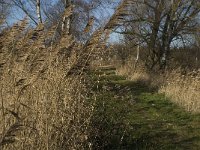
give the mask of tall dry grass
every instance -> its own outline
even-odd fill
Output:
[[[83,48],[79,44],[74,42],[73,38],[69,35],[65,35],[58,41],[54,42],[55,34],[55,27],[53,27],[47,31],[45,31],[41,23],[36,29],[27,29],[28,23],[26,18],[9,29],[6,29],[1,32],[0,39],[0,96],[0,149],[4,150],[37,149],[53,149],[90,149],[91,145],[89,141],[89,125],[93,110],[93,104],[88,102],[88,98],[92,98],[90,91],[89,81],[83,71],[81,74],[68,76],[67,74],[78,60],[79,58],[77,53]],[[66,53],[70,51],[70,56]]]
[[[165,79],[165,83],[160,87],[159,92],[164,93],[168,97],[174,102],[183,107],[188,111],[195,112],[200,112],[200,70],[193,71],[187,72],[189,73],[184,73],[184,76],[179,69],[167,73]]]
[[[25,19],[9,28],[1,30],[0,35],[0,121],[0,149],[5,150],[15,149],[19,150],[24,149],[52,150],[59,149],[92,149],[92,144],[89,140],[89,133],[94,131],[90,127],[90,121],[93,111],[93,104],[89,99],[96,99],[94,93],[90,90],[92,83],[85,72],[88,70],[91,60],[97,58],[96,56],[108,46],[106,42],[113,28],[123,23],[123,17],[127,15],[127,7],[132,4],[132,0],[123,0],[112,17],[105,26],[100,28],[93,32],[87,41],[83,44],[77,43],[71,35],[64,34],[59,38],[56,37],[56,32],[57,24],[46,31],[43,24],[39,24],[35,29],[27,29],[28,21]],[[70,16],[73,13],[69,12]]]
[[[123,65],[119,63],[116,63],[119,61],[115,61],[116,66],[117,70],[116,74],[122,75],[127,77],[127,79],[140,82],[145,84],[149,84],[151,79],[150,75],[142,62],[138,62],[136,66],[135,63],[135,58],[131,57],[127,59],[125,64]]]
[[[160,93],[164,93],[171,101],[179,105],[187,110],[195,113],[199,113],[200,111],[200,70],[193,70],[195,71],[181,69],[179,68],[171,70],[167,70],[164,72],[152,72],[146,69],[144,65],[140,62],[137,66],[137,68],[134,67],[134,59],[128,59],[130,60],[126,61],[125,65],[119,65],[118,63],[117,69],[117,73],[120,75],[125,75],[128,79],[142,83],[147,85],[151,88],[158,88],[158,92]]]

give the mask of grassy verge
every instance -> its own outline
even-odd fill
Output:
[[[165,150],[174,149],[200,149],[200,129],[199,125],[200,121],[200,115],[190,114],[168,100],[164,95],[160,94],[159,95],[155,89],[150,89],[148,86],[138,82],[128,81],[121,77],[111,79],[108,74],[108,79],[104,75],[100,80],[98,88],[98,93],[97,104],[95,109],[95,113],[93,117],[92,125],[96,130],[91,137],[92,143],[94,143],[94,149],[137,149],[141,150],[150,149],[167,149]]]

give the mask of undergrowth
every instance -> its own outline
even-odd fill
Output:
[[[160,71],[155,72],[148,70],[145,67],[141,62],[138,64],[136,69],[134,69],[134,66],[132,62],[128,61],[125,65],[118,67],[117,72],[120,75],[124,75],[128,79],[132,80],[133,81],[138,81],[142,82],[142,83],[158,89],[158,92],[163,93],[173,102],[174,102],[184,108],[188,111],[196,113],[198,113],[200,109],[200,100],[199,102],[200,96],[200,88],[199,90],[200,84],[200,73],[198,69],[192,71],[187,69],[182,68],[182,69],[178,68],[172,69],[166,69],[163,73],[163,71],[158,72]]]
[[[54,41],[55,33],[55,28],[54,26],[46,32],[42,24],[41,24],[34,29],[27,29],[28,24],[28,20],[24,19],[9,29],[4,29],[1,33],[0,42],[1,46],[0,51],[1,68],[0,83],[0,99],[1,103],[0,112],[0,146],[2,150],[13,149],[84,149],[88,149],[91,145],[88,140],[90,119],[93,111],[93,104],[87,101],[88,97],[94,97],[87,91],[90,91],[90,82],[84,72],[80,72],[82,75],[68,75],[70,70],[73,68],[78,59],[78,53],[82,48],[79,44],[74,42],[73,38],[69,35],[65,35],[58,41]],[[65,53],[70,46],[71,55],[69,56]]]
[[[27,18],[26,18],[10,27],[1,29],[0,34],[0,100],[1,104],[0,109],[0,138],[0,148],[4,150],[19,149],[91,149],[92,145],[89,137],[92,130],[94,134],[95,132],[90,124],[94,109],[95,101],[90,101],[90,99],[96,100],[96,94],[91,89],[94,83],[88,75],[90,71],[90,65],[91,61],[98,58],[104,51],[107,46],[107,40],[113,28],[117,26],[116,22],[119,23],[123,22],[122,16],[126,15],[126,8],[131,4],[131,0],[126,0],[121,3],[113,15],[107,23],[90,34],[86,42],[79,42],[71,35],[64,31],[59,37],[57,31],[59,23],[47,28],[42,22],[34,28],[27,27],[30,25]],[[63,17],[71,17],[74,11],[70,9]]]
[[[96,129],[97,133],[91,135],[91,140],[93,144],[93,149],[116,149],[136,149],[140,150],[151,149],[162,149],[166,150],[173,149],[200,149],[200,133],[199,126],[200,116],[197,114],[190,114],[182,108],[174,103],[173,103],[163,94],[157,93],[157,89],[150,86],[139,81],[124,80],[123,77],[118,77],[118,80],[109,78],[106,81],[105,77],[110,75],[108,71],[108,75],[105,74],[99,79],[98,88],[93,89],[99,92],[92,119],[92,126]]]

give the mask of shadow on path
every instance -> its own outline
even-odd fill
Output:
[[[157,93],[157,89],[153,89],[146,85],[140,82],[127,81],[124,77],[113,74],[106,75],[105,74],[100,77],[94,79],[99,81],[94,90],[98,93],[97,102],[94,115],[91,124],[96,131],[92,131],[90,139],[93,144],[93,149],[118,150],[116,149],[129,150],[158,150],[163,149],[170,150],[181,149],[179,150],[188,149],[195,150],[200,148],[200,115],[196,115],[186,112],[181,108],[172,103],[163,95]]]

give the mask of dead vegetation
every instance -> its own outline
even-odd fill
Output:
[[[166,95],[166,96],[171,98],[173,102],[177,103],[178,105],[182,106],[188,111],[194,112],[198,112],[199,114],[200,106],[200,82],[200,74],[199,70],[195,71],[191,71],[184,74],[182,72],[180,69],[178,69],[166,74],[165,83],[160,87],[159,92],[167,94]]]
[[[1,150],[18,149],[91,149],[93,146],[90,140],[90,133],[95,134],[91,126],[91,119],[93,115],[96,97],[96,94],[91,90],[94,83],[89,78],[87,72],[90,71],[90,65],[92,64],[96,67],[99,63],[95,63],[94,59],[99,59],[100,55],[104,54],[104,58],[108,58],[103,50],[106,50],[107,46],[106,42],[113,28],[123,23],[124,19],[129,13],[125,8],[134,3],[130,0],[124,0],[106,25],[94,31],[85,43],[78,43],[73,36],[68,33],[56,38],[56,32],[57,24],[46,30],[42,22],[35,28],[28,28],[29,23],[26,18],[9,28],[2,29],[0,35],[0,121],[0,146]],[[188,110],[194,112],[199,112],[200,105],[199,100],[200,75],[199,71],[187,71],[184,73],[177,69],[170,71],[156,73],[150,71],[145,68],[143,61],[139,60],[136,65],[134,58],[127,60],[123,60],[123,64],[118,69],[118,74],[124,75],[129,79],[158,88],[159,92],[163,93],[174,101]],[[64,17],[70,17],[71,13],[69,14]],[[101,63],[105,63],[104,59]],[[91,28],[91,23],[88,24]],[[106,61],[107,66],[109,61]]]
[[[117,71],[119,75],[125,75],[128,79],[139,82],[158,89],[158,92],[163,93],[174,102],[179,105],[183,107],[188,111],[197,113],[199,112],[200,104],[200,100],[199,102],[200,97],[199,90],[200,92],[199,86],[200,88],[200,73],[198,69],[191,70],[191,69],[178,68],[170,70],[166,70],[165,72],[159,71],[155,72],[147,70],[142,62],[138,64],[136,69],[134,69],[133,57],[132,59],[128,59],[125,64],[126,65],[118,65],[118,67]]]
[[[77,52],[80,47],[74,42],[72,37],[67,35],[60,39],[59,43],[54,43],[53,39],[55,30],[53,26],[49,31],[44,31],[42,24],[32,30],[27,29],[28,21],[24,19],[9,29],[5,29],[1,34],[1,48],[0,52],[1,68],[0,96],[1,100],[0,131],[1,135],[0,140],[1,149],[82,149],[90,146],[88,141],[88,128],[93,108],[86,100],[89,96],[88,91],[89,86],[85,86],[86,78],[84,75],[80,76],[67,76],[68,71],[77,60]],[[67,57],[64,51],[73,45],[70,57]]]
[[[77,43],[71,35],[64,33],[60,39],[56,39],[56,25],[47,30],[41,22],[35,29],[29,29],[28,26],[29,23],[27,18],[15,24],[10,28],[2,29],[0,37],[0,68],[1,66],[0,87],[1,110],[0,119],[0,146],[2,150],[13,149],[90,149],[92,145],[88,139],[90,127],[89,126],[94,104],[89,102],[88,99],[95,99],[95,94],[91,93],[91,84],[85,72],[89,69],[89,65],[91,61],[99,51],[105,48],[106,42],[113,27],[115,27],[117,22],[120,22],[119,18],[125,15],[123,7],[129,2],[124,1],[114,15],[104,27],[96,30],[84,44]]]

